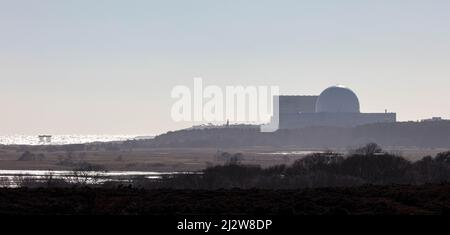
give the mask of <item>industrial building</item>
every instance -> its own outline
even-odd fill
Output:
[[[383,113],[361,113],[359,100],[356,94],[351,90],[343,86],[333,86],[326,89],[318,96],[279,96],[274,98],[274,116],[271,122],[278,122],[279,129],[295,129],[315,126],[342,127],[351,127],[374,123],[379,123],[396,122],[396,113],[388,113],[387,111]]]

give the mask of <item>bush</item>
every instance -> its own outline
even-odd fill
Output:
[[[437,157],[436,155],[435,161],[441,163],[445,164],[450,165],[450,151],[446,152],[445,152],[437,154]]]
[[[351,176],[360,178],[368,182],[373,183],[379,184],[392,183],[404,183],[407,181],[406,176],[406,172],[411,168],[411,163],[403,158],[387,154],[381,155],[354,155],[349,157],[343,161],[337,166],[339,174]]]
[[[370,156],[383,153],[383,150],[378,144],[374,143],[369,143],[363,147],[357,148],[359,149],[350,150],[350,154],[353,155],[361,155]]]
[[[329,152],[327,153],[314,153],[294,162],[292,166],[286,170],[289,175],[293,175],[304,174],[309,172],[328,171],[336,171],[335,166],[343,161],[345,159],[341,155],[336,153]]]
[[[434,158],[428,156],[417,162],[413,164],[412,168],[409,174],[409,176],[413,182],[417,184],[432,183],[437,183],[448,182],[450,179],[450,175],[449,164],[447,160],[448,153],[440,153]]]

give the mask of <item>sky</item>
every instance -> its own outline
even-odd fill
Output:
[[[19,134],[156,134],[193,125],[186,122],[174,122],[170,115],[172,105],[176,100],[170,97],[172,89],[178,85],[193,86],[193,77],[202,77],[205,85],[242,85],[246,86],[279,85],[281,94],[316,95],[330,85],[345,84],[358,94],[363,112],[382,112],[386,109],[398,113],[399,121],[416,120],[437,116],[450,118],[450,10],[450,0],[319,0],[315,1],[289,0],[213,0],[169,0],[161,1],[141,0],[0,0],[0,135]]]

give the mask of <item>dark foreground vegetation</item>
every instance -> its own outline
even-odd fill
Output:
[[[407,186],[365,186],[349,188],[310,189],[296,190],[273,190],[251,189],[247,190],[237,189],[208,191],[204,190],[181,190],[161,189],[147,190],[128,188],[107,189],[97,188],[76,188],[28,189],[24,188],[16,189],[0,189],[0,214],[69,215],[174,215],[234,215],[267,215],[282,216],[305,215],[340,215],[351,214],[358,215],[371,214],[394,215],[401,214],[405,215],[418,214],[422,215],[435,214],[450,214],[450,184],[441,184],[437,185]]]
[[[441,153],[434,157],[428,156],[417,162],[410,162],[401,157],[386,153],[377,144],[369,144],[362,148],[354,150],[346,156],[330,152],[309,155],[291,165],[281,165],[268,168],[239,164],[243,155],[223,153],[222,157],[227,159],[226,164],[210,167],[201,172],[177,175],[169,175],[158,179],[136,178],[125,181],[96,181],[98,170],[94,168],[93,174],[87,169],[76,174],[68,179],[49,177],[37,180],[18,181],[19,188],[0,188],[0,214],[102,214],[125,215],[129,214],[146,215],[270,215],[337,214],[450,214],[450,152]]]

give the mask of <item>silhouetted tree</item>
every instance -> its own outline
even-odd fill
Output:
[[[379,154],[383,153],[383,150],[378,144],[374,143],[370,143],[362,147],[351,151],[349,152],[353,155],[367,155],[365,156]]]
[[[450,164],[450,151],[446,152],[440,153],[436,155],[435,160],[440,163]]]
[[[243,154],[239,153],[235,153],[237,154],[234,154],[227,159],[226,164],[227,165],[239,165],[242,161],[244,158]]]

